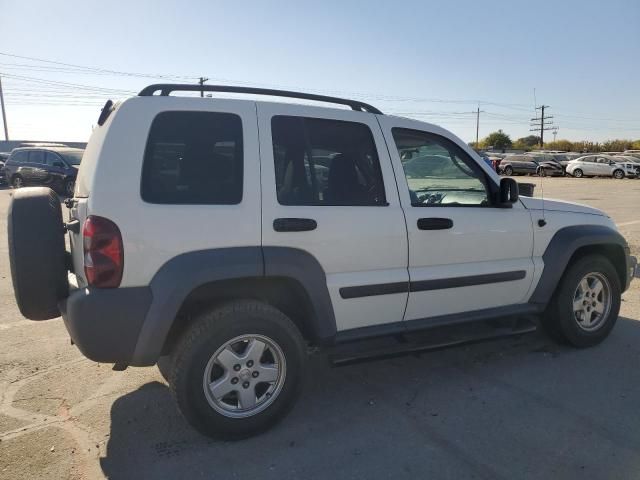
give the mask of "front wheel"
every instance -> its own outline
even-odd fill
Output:
[[[506,166],[503,171],[504,171],[504,174],[508,176],[512,176],[514,172],[512,167],[510,166]]]
[[[19,175],[15,175],[12,179],[11,184],[13,188],[18,189],[24,187],[24,182],[23,178]]]
[[[613,177],[616,179],[623,179],[625,176],[624,172],[621,170],[615,170],[613,173]]]
[[[583,176],[583,171],[580,169],[575,169],[573,172],[573,176],[576,178],[582,178]]]
[[[74,194],[75,182],[73,179],[69,179],[65,181],[64,186],[63,193],[68,197],[73,197]]]
[[[547,176],[546,171],[544,168],[539,168],[537,172],[537,175],[541,177],[545,177]]]
[[[581,348],[592,346],[602,342],[610,333],[617,319],[621,302],[621,289],[620,280],[616,270],[609,260],[601,255],[594,254],[583,257],[570,265],[561,280],[547,309],[542,318],[542,326],[556,340]]]
[[[223,439],[240,439],[260,433],[275,424],[291,409],[300,390],[305,369],[306,349],[301,334],[291,320],[274,307],[260,302],[247,300],[229,303],[202,314],[182,337],[171,356],[172,365],[168,372],[170,385],[180,410],[192,426],[205,435]]]

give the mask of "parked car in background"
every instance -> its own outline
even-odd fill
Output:
[[[623,155],[619,155],[615,156],[615,161],[619,163],[626,163],[630,162],[634,164],[634,168],[636,169],[636,178],[640,178],[640,158],[629,155],[621,154]]]
[[[623,153],[623,155],[628,155],[633,156],[636,158],[640,159],[640,150],[625,150]]]
[[[598,154],[596,155],[587,155],[579,158],[568,163],[566,171],[569,175],[579,178],[586,176],[603,176],[621,179],[627,177],[635,177],[637,173],[634,162],[621,161],[612,156]]]
[[[15,188],[32,185],[39,185],[48,186],[58,192],[69,196],[73,194],[78,168],[85,150],[67,147],[21,147],[13,150],[5,165],[5,176],[8,183]]]
[[[541,176],[562,176],[564,173],[562,166],[554,160],[546,160],[530,154],[507,155],[500,163],[500,172],[509,176],[516,174],[535,174]]]
[[[6,161],[10,155],[10,153],[8,153],[0,152],[0,184],[2,184],[6,183],[6,179],[5,175],[4,168]]]

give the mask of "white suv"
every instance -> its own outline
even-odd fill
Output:
[[[622,292],[628,287],[637,264],[611,219],[598,209],[545,199],[519,198],[516,181],[500,177],[461,140],[433,124],[385,115],[362,102],[290,92],[211,86],[158,85],[118,105],[106,104],[85,152],[64,229],[58,198],[45,187],[15,191],[9,215],[10,258],[17,303],[25,317],[38,320],[62,316],[73,341],[90,360],[115,363],[116,369],[157,364],[173,390],[179,408],[193,426],[205,434],[227,438],[242,438],[270,427],[292,406],[304,375],[307,346],[329,347],[366,338],[515,315],[539,315],[543,327],[556,339],[581,347],[597,344],[609,334],[618,316]],[[353,110],[249,100],[169,96],[170,92],[204,90],[319,100],[349,106]],[[65,253],[64,231],[68,232],[72,252]]]

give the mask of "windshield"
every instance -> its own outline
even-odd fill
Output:
[[[64,152],[59,152],[70,165],[78,166],[81,162],[82,156],[84,152],[85,151],[68,151]]]

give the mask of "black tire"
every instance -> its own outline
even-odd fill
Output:
[[[509,165],[507,165],[503,170],[504,174],[508,176],[512,176],[514,172],[512,167]]]
[[[68,179],[64,182],[63,189],[63,194],[68,197],[73,197],[74,190],[75,184],[75,180],[73,179]]]
[[[18,190],[13,194],[8,213],[8,237],[10,266],[16,301],[22,315],[31,320],[45,320],[60,316],[58,301],[68,296],[67,266],[62,215],[59,197],[51,189],[44,187],[31,187]]]
[[[540,177],[545,177],[547,176],[546,171],[544,168],[539,168],[537,172],[537,175]]]
[[[171,376],[171,372],[172,366],[171,357],[168,355],[164,355],[159,358],[157,362],[157,366],[160,373],[164,379],[168,382]]]
[[[19,189],[23,187],[24,187],[24,181],[20,174],[19,176],[17,174],[12,177],[11,182],[11,186],[15,189]]]
[[[583,176],[583,171],[580,169],[575,169],[572,175],[576,178],[582,178]]]
[[[615,325],[619,312],[621,301],[621,288],[620,281],[617,271],[608,259],[602,255],[595,254],[582,257],[568,267],[556,289],[551,301],[541,319],[541,323],[545,331],[555,340],[561,343],[567,343],[578,348],[583,348],[597,345],[607,337]],[[586,331],[580,327],[574,315],[573,307],[574,295],[578,285],[585,275],[595,272],[602,275],[607,279],[611,292],[611,305],[608,312],[597,329],[593,331]]]
[[[300,390],[306,361],[306,350],[304,341],[298,329],[289,318],[272,306],[254,300],[241,300],[228,303],[201,314],[178,342],[171,355],[172,368],[169,374],[169,383],[179,409],[191,425],[205,435],[226,440],[242,439],[257,434],[269,428],[285,416],[292,407]],[[226,343],[241,335],[260,335],[275,341],[284,354],[286,373],[283,384],[277,395],[264,410],[244,418],[231,418],[215,410],[207,399],[203,384],[207,365],[216,351]]]
[[[624,171],[617,169],[613,172],[613,177],[616,179],[624,179],[625,177]]]

